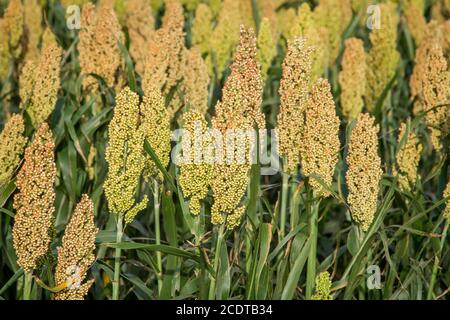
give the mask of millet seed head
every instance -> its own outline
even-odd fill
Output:
[[[145,164],[143,151],[144,135],[143,129],[139,125],[139,96],[127,87],[116,96],[116,104],[113,117],[108,127],[108,134],[109,140],[106,152],[106,160],[108,164],[108,172],[104,187],[106,197],[108,201],[110,212],[121,216],[125,216],[126,222],[131,222],[137,212],[133,209],[137,207],[140,208],[146,206],[148,200],[146,195],[140,203],[136,205],[134,194]]]
[[[352,129],[349,142],[347,160],[348,170],[346,176],[349,194],[347,200],[351,210],[352,218],[359,224],[364,231],[368,230],[374,218],[377,207],[377,202],[379,190],[379,186],[382,174],[381,164],[381,160],[378,154],[378,138],[379,126],[374,124],[376,119],[365,113],[360,113],[357,118],[355,127]]]
[[[58,249],[58,261],[55,274],[55,281],[58,286],[64,284],[68,285],[65,289],[55,294],[55,300],[83,300],[93,281],[89,281],[82,284],[87,274],[89,268],[95,260],[94,252],[95,248],[95,240],[98,230],[95,226],[93,204],[88,195],[84,194],[77,205],[69,222],[65,229],[62,239],[62,245]]]
[[[350,38],[345,41],[345,47],[341,63],[342,69],[339,75],[339,83],[341,87],[341,105],[343,114],[349,119],[355,119],[362,110],[363,106],[363,96],[365,95],[366,85],[366,57],[362,40],[355,38]]]
[[[323,79],[319,79],[313,87],[309,98],[306,105],[305,116],[305,122],[301,140],[297,142],[300,146],[302,171],[306,177],[314,174],[318,175],[327,186],[331,186],[336,165],[338,160],[340,146],[339,135],[339,119],[336,114],[335,106],[331,92],[331,87],[327,80]],[[314,177],[310,177],[310,184],[318,196],[328,197],[331,193],[321,185]]]
[[[19,191],[14,197],[13,205],[16,211],[13,229],[13,245],[15,249],[17,257],[17,262],[27,273],[38,267],[40,261],[48,251],[51,240],[51,236],[53,225],[55,208],[54,205],[55,195],[54,186],[56,175],[56,168],[54,154],[54,141],[48,124],[44,122],[38,129],[31,144],[25,149],[24,163],[17,176],[16,185]]]
[[[0,135],[0,185],[2,185],[11,178],[19,163],[28,139],[24,135],[24,121],[21,115],[15,114],[9,119]]]

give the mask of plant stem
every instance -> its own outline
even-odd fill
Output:
[[[120,272],[120,263],[121,249],[116,247],[115,252],[114,274],[113,284],[112,282],[113,288],[112,300],[118,300],[119,298],[119,294]],[[123,224],[123,217],[118,215],[117,214],[117,219],[116,244],[120,244],[122,240],[123,232],[122,226]]]
[[[435,282],[436,282],[437,274],[439,266],[439,261],[440,261],[439,257],[441,254],[443,249],[449,226],[449,222],[447,221],[444,227],[443,233],[442,233],[440,245],[438,254],[436,254],[432,271],[431,280],[430,278],[430,283],[427,294],[427,300],[432,300],[433,298],[433,294]]]
[[[30,272],[25,272],[24,277],[23,297],[23,300],[30,300],[32,283],[32,273]]]
[[[315,284],[316,272],[316,256],[317,248],[318,226],[318,212],[320,200],[313,200],[313,203],[311,204],[310,221],[310,236],[311,244],[308,259],[307,269],[306,292],[306,299],[309,300],[311,299],[313,290]]]
[[[224,225],[222,224],[219,229],[219,231],[217,237],[215,253],[214,260],[214,264],[213,266],[214,270],[215,278],[211,276],[208,299],[212,301],[215,297],[216,281],[218,273],[219,261],[220,257],[220,253],[223,240],[224,230]]]
[[[284,238],[285,233],[287,210],[287,201],[289,189],[289,175],[286,173],[282,172],[282,182],[281,199],[280,220],[280,239]]]
[[[153,192],[154,202],[155,226],[155,230],[156,244],[159,245],[161,244],[160,220],[160,213],[159,190],[159,186],[158,182],[155,178],[154,181],[154,188]],[[156,254],[157,261],[157,265],[159,270],[159,273],[157,278],[158,288],[158,293],[160,293],[162,288],[162,256],[160,251],[157,251]]]

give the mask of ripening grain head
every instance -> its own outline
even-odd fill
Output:
[[[338,135],[339,131],[339,119],[336,114],[334,101],[331,92],[331,87],[327,80],[323,79],[319,79],[313,87],[305,108],[305,122],[301,141],[296,142],[300,144],[301,160],[303,175],[308,176],[314,174],[318,175],[327,186],[331,186],[335,169],[338,159],[340,144]],[[309,181],[314,191],[320,196],[326,197],[330,195],[329,191],[324,188],[314,177],[310,177]]]
[[[316,276],[315,287],[315,293],[312,297],[313,300],[332,300],[331,295],[331,288],[332,284],[331,279],[331,275],[326,271],[320,273]]]
[[[427,22],[424,16],[424,11],[425,7],[424,0],[408,0],[410,1],[405,1],[404,6],[404,18],[409,31],[411,35],[415,42],[416,46],[419,46],[424,38],[426,26]]]
[[[450,121],[448,116],[450,111],[450,73],[447,68],[447,63],[446,59],[443,55],[442,49],[437,43],[430,48],[426,61],[422,83],[424,109],[426,112],[426,121],[431,133],[431,139],[433,146],[437,151],[441,151],[443,147],[443,140],[448,136],[450,129]]]
[[[210,44],[212,33],[213,14],[209,6],[203,3],[200,3],[197,8],[195,12],[195,18],[193,22],[191,33],[192,33],[192,44],[200,50],[201,54],[209,53],[210,49]]]
[[[104,79],[108,86],[114,86],[116,83],[116,76],[118,69],[122,68],[122,55],[118,46],[119,41],[124,45],[124,36],[121,30],[121,27],[113,10],[108,4],[101,5],[97,9],[92,3],[87,3],[82,7],[81,24],[81,29],[79,33],[79,39],[78,48],[81,71],[85,78],[83,80],[83,87],[88,90],[95,90],[98,86],[97,80],[89,74],[96,74],[100,76]]]
[[[277,123],[279,142],[280,155],[286,158],[287,165],[285,171],[293,173],[300,161],[300,154],[299,147],[302,136],[302,132],[304,124],[304,117],[303,113],[306,107],[306,103],[310,86],[311,66],[311,57],[312,51],[310,47],[307,47],[304,39],[300,38],[289,43],[286,56],[283,62],[282,69],[282,76],[279,89],[280,101],[280,108]]]
[[[150,40],[154,32],[155,21],[151,7],[147,0],[134,0],[126,2],[126,23],[130,40],[130,49],[129,47],[130,54],[134,61],[136,70],[141,76],[144,72],[144,60],[146,55]]]
[[[43,30],[42,25],[42,16],[41,7],[38,0],[25,0],[24,3],[24,34],[26,41],[26,48],[25,57],[28,59],[37,59],[39,55],[39,49],[38,47]]]
[[[104,186],[105,194],[108,201],[110,212],[120,216],[124,216],[127,223],[132,221],[137,213],[146,207],[147,201],[146,195],[137,205],[134,196],[138,182],[144,167],[143,142],[144,137],[143,130],[139,128],[139,96],[127,87],[116,96],[116,105],[114,109],[114,115],[108,127],[108,135],[109,139],[105,157],[108,164],[108,174]]]
[[[210,80],[208,72],[208,68],[198,49],[194,47],[186,51],[186,62],[183,66],[183,79],[181,85],[185,100],[190,108],[198,111],[203,114],[206,114],[208,107],[209,84]]]
[[[272,32],[270,28],[270,22],[267,18],[263,18],[261,22],[259,30],[257,39],[258,55],[258,60],[261,66],[261,75],[264,82],[267,78],[269,69],[272,63],[272,61],[276,55],[276,48]]]
[[[170,159],[171,141],[170,118],[168,113],[165,107],[163,97],[158,89],[155,87],[147,90],[140,107],[141,117],[141,128],[145,138],[150,144],[164,167],[168,166]],[[145,159],[144,177],[148,180],[151,178],[155,178],[162,182],[163,177],[156,165],[150,157],[146,154]]]
[[[446,204],[444,214],[445,218],[449,221],[450,221],[450,181],[449,181],[444,191],[443,196],[445,198],[449,197],[446,202]]]
[[[185,34],[183,30],[184,22],[183,9],[180,3],[174,0],[166,2],[166,8],[162,27],[155,32],[150,41],[144,64],[144,73],[142,76],[142,84],[144,95],[155,86],[160,90],[163,96],[167,96],[183,77],[183,70],[186,60]],[[177,111],[182,107],[182,101],[176,92],[172,98],[168,107],[171,120]]]
[[[33,88],[29,98],[30,100],[26,109],[31,119],[34,126],[37,127],[50,116],[54,109],[58,96],[58,91],[60,88],[60,76],[61,64],[62,50],[56,43],[48,46],[43,49],[37,68],[34,72],[34,79],[35,77]],[[29,92],[25,92],[24,95],[28,93]]]
[[[94,280],[84,282],[87,272],[94,261],[95,240],[98,230],[95,226],[94,221],[94,213],[93,204],[88,195],[84,194],[75,209],[70,220],[65,229],[62,239],[62,245],[58,249],[58,261],[55,274],[55,281],[57,285],[67,284],[66,288],[55,294],[55,300],[83,300]]]
[[[262,84],[257,57],[255,36],[252,30],[241,29],[240,42],[231,69],[231,73],[226,82],[223,89],[222,100],[217,103],[213,120],[213,128],[218,130],[223,134],[229,129],[239,129],[244,130],[256,127],[260,129],[266,128],[264,115],[261,111],[262,93]],[[238,224],[244,208],[238,208],[242,197],[245,193],[248,182],[248,172],[250,168],[249,158],[242,164],[234,162],[230,164],[216,164],[213,169],[212,188],[214,195],[214,203],[212,209],[212,223],[217,224],[223,223],[227,216],[228,228],[233,228]],[[244,136],[244,141],[235,140],[236,145],[243,145],[249,150],[251,141]],[[236,155],[237,151],[233,148],[232,153]]]
[[[339,83],[341,87],[341,105],[343,114],[349,119],[354,119],[361,111],[363,107],[363,98],[366,88],[366,57],[362,40],[355,38],[350,38],[345,41],[345,47],[342,59],[342,69],[339,75]]]
[[[183,163],[180,164],[180,175],[179,180],[184,196],[190,199],[189,205],[190,211],[194,214],[199,214],[201,210],[201,202],[206,196],[211,183],[212,171],[212,164],[206,163],[204,157],[204,153],[206,149],[204,138],[205,133],[208,129],[208,125],[202,113],[195,111],[189,111],[183,115],[183,129],[186,131],[183,136],[183,150],[190,150],[189,156],[183,158]],[[184,139],[188,137],[190,139]]]
[[[348,153],[346,161],[348,166],[346,177],[349,192],[347,200],[350,206],[352,217],[361,227],[364,231],[368,230],[373,220],[376,211],[380,180],[382,175],[381,160],[378,154],[378,138],[379,126],[374,124],[376,119],[365,113],[358,114],[355,127],[352,129],[348,149]]]
[[[0,185],[8,181],[11,177],[19,164],[22,155],[27,141],[27,138],[23,136],[25,130],[24,121],[21,115],[17,114],[9,119],[0,135]]]
[[[367,85],[365,97],[366,106],[369,111],[373,110],[378,99],[395,74],[400,57],[397,48],[397,34],[398,16],[396,10],[396,6],[391,2],[380,4],[380,29],[373,28],[369,35],[370,41],[372,46],[367,55]]]
[[[236,46],[239,42],[239,30],[240,22],[239,1],[231,0],[224,0],[217,20],[217,24],[213,32],[210,44],[213,55],[213,61],[215,65],[218,77],[220,78],[228,63],[233,56]]]
[[[56,169],[54,153],[54,143],[51,131],[47,123],[43,123],[37,131],[31,144],[25,149],[24,163],[20,171],[17,176],[16,184],[19,192],[14,196],[14,200],[13,204],[16,212],[13,229],[13,245],[18,259],[17,262],[26,272],[30,272],[38,266],[41,260],[47,252],[52,239],[51,236],[53,228],[54,215],[55,209],[54,205],[55,195],[54,187],[56,176]]]
[[[422,146],[415,133],[410,131],[406,137],[406,133],[407,127],[405,122],[400,125],[398,140],[399,149],[396,156],[397,169],[394,170],[394,175],[398,176],[399,185],[404,190],[411,190],[415,186],[417,178],[417,171],[423,147]]]
[[[3,18],[5,25],[5,34],[2,34],[2,37],[6,37],[8,40],[9,48],[9,52],[12,58],[18,59],[22,53],[22,40],[24,29],[24,8],[22,4],[21,0],[10,0],[8,5],[5,10]]]

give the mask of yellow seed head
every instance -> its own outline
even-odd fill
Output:
[[[447,184],[445,191],[444,189],[443,197],[445,198],[449,197],[446,202],[446,205],[444,213],[445,218],[449,221],[450,221],[450,180]]]
[[[12,176],[20,161],[20,157],[22,156],[27,140],[27,138],[23,136],[25,128],[23,119],[21,115],[16,114],[9,119],[0,135],[0,185],[2,185]]]
[[[20,72],[19,83],[19,95],[21,99],[21,109],[25,106],[32,94],[35,83],[36,70],[37,60],[29,59],[25,61]]]
[[[348,170],[346,176],[349,194],[347,199],[351,209],[351,213],[354,220],[359,223],[364,231],[368,230],[373,220],[376,211],[379,188],[379,183],[382,175],[381,164],[381,160],[378,154],[378,138],[379,126],[374,124],[375,119],[367,114],[362,113],[358,115],[356,124],[351,133],[347,158]]]
[[[7,74],[9,69],[9,62],[10,58],[9,53],[8,38],[4,36],[3,36],[1,37],[0,38],[0,80],[3,81]],[[0,34],[6,34],[6,23],[4,19],[0,18]]]
[[[100,5],[97,11],[93,4],[87,3],[82,7],[81,25],[81,29],[79,33],[79,41],[78,46],[80,67],[85,78],[83,80],[83,87],[88,90],[95,90],[98,86],[97,80],[89,74],[96,74],[100,76],[104,79],[108,86],[113,86],[116,82],[116,76],[117,72],[122,66],[122,55],[117,42],[124,44],[124,39],[119,22],[111,6],[106,4]]]
[[[213,52],[217,75],[220,79],[228,63],[231,59],[234,53],[236,46],[239,42],[239,27],[241,18],[239,10],[239,1],[231,0],[224,0],[221,8],[216,27],[213,32],[210,44]]]
[[[168,165],[170,160],[171,142],[170,119],[169,115],[164,105],[164,100],[158,88],[151,88],[146,91],[146,95],[141,105],[141,113],[142,117],[141,122],[141,126],[144,133],[144,136],[155,151],[156,154],[164,167]],[[145,161],[145,168],[144,175],[147,180],[151,178],[157,178],[162,181],[162,175],[153,160],[147,154]]]
[[[24,3],[24,33],[26,40],[26,59],[37,59],[39,56],[39,51],[38,47],[41,36],[43,32],[42,23],[42,14],[40,5],[38,0],[25,0]]]
[[[93,279],[82,284],[87,274],[89,268],[95,260],[94,252],[95,248],[95,238],[98,231],[94,223],[94,215],[93,204],[88,195],[84,194],[81,200],[77,205],[71,218],[64,232],[62,239],[62,245],[58,249],[58,261],[55,274],[55,281],[57,285],[67,284],[67,288],[55,294],[55,300],[83,300],[93,282]]]
[[[191,150],[187,155],[183,154],[183,161],[180,165],[180,183],[183,193],[186,198],[191,198],[189,203],[190,211],[194,214],[199,214],[201,210],[201,202],[207,195],[212,176],[212,164],[207,163],[204,157],[205,150],[207,146],[208,141],[204,141],[204,135],[209,128],[203,114],[196,111],[189,111],[183,115],[184,129],[186,131],[182,138],[183,150]]]
[[[62,49],[57,44],[53,44],[44,48],[34,75],[35,78],[33,88],[30,96],[30,101],[27,107],[27,111],[31,119],[34,126],[38,127],[42,122],[46,120],[53,111],[57,100],[58,92],[60,85],[60,76]],[[31,93],[26,88],[23,94],[26,102],[26,95]]]
[[[311,59],[312,49],[306,46],[304,39],[300,38],[288,43],[287,53],[282,66],[282,77],[280,83],[279,93],[280,97],[280,110],[278,116],[278,131],[280,155],[286,158],[287,164],[285,170],[289,173],[293,173],[300,162],[300,152],[299,147],[304,123],[303,121],[305,108],[311,81]]]
[[[52,134],[47,123],[43,123],[38,129],[30,146],[25,149],[25,161],[18,175],[16,184],[19,191],[15,196],[13,205],[16,211],[15,219],[13,229],[13,244],[18,259],[17,262],[26,272],[30,272],[38,266],[42,257],[47,253],[51,240],[55,209],[54,205],[55,195],[54,186],[56,175],[56,166],[54,160],[54,144]]]
[[[231,73],[224,86],[222,100],[216,105],[215,116],[212,122],[213,128],[221,132],[224,137],[227,129],[244,130],[255,128],[265,129],[265,119],[260,109],[262,100],[262,82],[260,76],[259,66],[257,62],[256,41],[255,36],[252,30],[247,31],[242,26],[239,45],[231,69]],[[214,196],[214,201],[211,214],[213,224],[222,224],[227,218],[227,228],[234,228],[238,223],[245,208],[239,206],[241,199],[245,192],[248,184],[248,174],[250,167],[250,161],[246,157],[240,164],[237,160],[239,156],[238,146],[244,146],[245,151],[249,151],[250,143],[250,137],[232,137],[234,144],[233,149],[225,151],[233,154],[235,160],[231,163],[215,164],[213,170],[212,188]],[[226,145],[231,149],[231,145]]]
[[[314,174],[318,175],[327,186],[331,186],[335,169],[338,159],[338,155],[340,147],[339,136],[339,119],[336,114],[334,101],[331,92],[331,87],[327,80],[319,79],[313,87],[310,96],[306,105],[305,116],[305,123],[301,141],[296,141],[300,146],[302,162],[301,162],[304,175],[307,176]],[[325,197],[330,195],[329,191],[324,188],[315,178],[311,178],[310,183],[312,187],[317,193],[317,195]]]
[[[261,22],[257,40],[258,54],[258,60],[261,66],[261,75],[264,82],[267,78],[269,69],[272,63],[272,61],[276,55],[276,44],[274,41],[272,32],[270,22],[268,18],[263,18]]]
[[[138,73],[142,75],[144,72],[144,60],[146,55],[150,40],[154,32],[154,27],[155,23],[151,7],[147,0],[134,0],[132,1],[128,1],[126,5],[126,23],[130,40],[130,53],[135,63],[135,68]]]
[[[321,0],[314,11],[315,19],[319,27],[324,27],[327,31],[327,42],[328,64],[331,65],[335,63],[337,57],[338,57],[342,34],[348,25],[350,21],[352,14],[349,0],[337,0],[333,1]]]
[[[9,52],[11,55],[11,57],[17,59],[22,53],[22,39],[24,30],[24,8],[22,4],[21,0],[10,0],[3,17],[5,24],[5,29],[6,33],[2,37],[6,36],[8,40],[9,48]]]
[[[450,121],[448,116],[450,111],[450,73],[447,68],[447,63],[446,59],[443,55],[442,48],[437,43],[430,48],[428,54],[424,74],[422,79],[423,99],[424,108],[426,112],[426,121],[431,133],[431,140],[434,148],[438,151],[442,151],[442,140],[448,136],[450,132]]]
[[[424,14],[424,10],[425,6],[424,4],[424,0],[409,0],[404,3],[404,17],[409,31],[411,35],[415,42],[416,46],[419,46],[424,38],[426,26],[426,20]]]
[[[208,68],[198,49],[194,47],[186,51],[186,62],[183,68],[183,73],[184,75],[182,83],[182,89],[185,96],[185,99],[189,104],[191,108],[196,110],[203,114],[206,114],[208,106],[209,84],[210,81],[208,72]]]
[[[144,71],[142,83],[145,96],[148,90],[152,90],[155,85],[161,91],[163,96],[167,96],[172,89],[182,80],[184,67],[186,62],[186,51],[183,28],[184,24],[183,8],[179,2],[174,0],[166,1],[166,8],[162,27],[155,32],[150,42],[144,65]],[[182,101],[177,93],[175,93],[168,107],[171,120],[182,104]]]
[[[202,55],[207,54],[210,50],[210,43],[212,35],[212,26],[213,14],[209,6],[203,3],[200,3],[197,8],[195,12],[195,18],[193,22],[192,29],[192,44],[199,49]]]
[[[349,119],[355,119],[362,109],[363,105],[363,98],[366,88],[366,58],[362,40],[355,38],[350,38],[345,41],[345,48],[342,60],[342,70],[339,75],[339,81],[341,88],[341,105],[343,114]]]
[[[109,142],[106,151],[106,160],[108,164],[108,174],[104,186],[105,193],[110,211],[121,216],[125,215],[125,219],[127,223],[131,222],[137,213],[136,208],[142,210],[146,205],[148,200],[145,195],[143,199],[139,204],[136,204],[134,194],[144,167],[143,142],[143,131],[139,126],[139,96],[127,87],[116,96],[116,105],[114,109],[114,115],[108,127]]]
[[[380,29],[373,29],[370,33],[369,37],[372,45],[367,57],[367,86],[365,100],[366,106],[369,111],[373,109],[378,99],[387,85],[394,76],[399,60],[399,54],[396,49],[397,41],[397,30],[398,18],[395,5],[390,3],[380,4]]]
[[[316,276],[315,290],[315,294],[312,297],[313,300],[332,300],[331,293],[331,288],[332,284],[331,279],[331,275],[327,271],[320,273]]]
[[[394,175],[398,176],[399,186],[404,190],[410,190],[415,185],[417,178],[417,170],[419,163],[422,150],[422,146],[414,132],[409,132],[408,137],[405,136],[407,127],[405,123],[401,123],[400,127],[398,140],[398,144],[403,143],[397,153],[396,158],[397,168],[394,172]]]

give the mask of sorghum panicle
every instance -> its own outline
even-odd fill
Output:
[[[313,300],[332,300],[331,293],[331,288],[332,284],[331,279],[331,275],[326,271],[320,273],[316,276],[315,287],[315,293],[312,297]]]
[[[222,100],[216,106],[213,122],[213,128],[219,130],[225,138],[226,129],[233,129],[248,130],[256,127],[260,129],[265,128],[265,119],[260,109],[262,98],[262,82],[260,76],[259,66],[257,62],[256,41],[255,36],[252,30],[247,31],[242,26],[240,41],[231,69],[231,73],[224,86]],[[240,164],[236,159],[237,152],[236,147],[240,145],[249,150],[250,146],[250,138],[242,137],[244,139],[234,138],[234,149],[230,151],[235,155],[234,163],[215,164],[213,170],[212,188],[214,196],[214,203],[212,209],[212,224],[222,224],[227,215],[227,228],[234,228],[238,223],[245,208],[239,205],[242,197],[245,193],[248,182],[248,174],[250,167],[250,159],[246,159]]]
[[[186,62],[185,34],[183,30],[184,24],[183,8],[179,2],[174,0],[166,1],[166,8],[162,27],[154,32],[150,42],[144,64],[144,73],[142,77],[142,84],[144,95],[155,86],[160,90],[163,96],[167,96],[169,93],[183,77],[183,68]],[[183,102],[176,92],[172,98],[168,107],[171,120],[180,108]]]
[[[208,67],[202,57],[200,51],[194,47],[186,51],[186,62],[183,66],[183,74],[182,89],[185,99],[191,108],[196,110],[203,114],[206,114],[208,107],[209,84],[210,80],[208,72]]]
[[[327,80],[323,79],[319,79],[313,87],[310,96],[306,105],[304,130],[303,130],[301,142],[297,141],[300,145],[302,170],[304,175],[307,176],[314,174],[318,175],[327,186],[331,186],[335,169],[338,159],[340,146],[339,137],[339,119],[336,114],[334,101],[331,92],[331,87]],[[310,184],[319,196],[329,196],[330,192],[323,187],[315,178],[311,177]]]
[[[18,166],[26,144],[27,138],[23,136],[25,128],[23,119],[21,115],[16,114],[9,119],[0,135],[0,186],[4,183],[13,175],[14,171]]]
[[[79,33],[79,39],[78,48],[81,71],[85,78],[83,80],[83,87],[88,90],[95,90],[98,86],[97,80],[89,74],[96,74],[100,76],[104,79],[108,86],[114,86],[116,83],[116,75],[119,69],[123,67],[122,54],[118,46],[118,42],[124,43],[124,36],[117,18],[112,7],[107,4],[103,4],[96,8],[92,3],[83,4],[81,19],[81,29]]]
[[[212,164],[207,162],[205,158],[205,153],[207,145],[209,141],[205,139],[208,126],[203,114],[199,112],[191,110],[183,115],[183,129],[187,132],[182,136],[183,150],[190,150],[189,155],[183,154],[183,161],[180,165],[180,175],[179,180],[183,193],[186,198],[190,198],[189,206],[190,210],[193,214],[199,214],[201,210],[201,202],[206,196],[211,183],[212,171]]]
[[[350,206],[353,219],[360,224],[364,231],[368,230],[373,220],[377,207],[377,202],[379,190],[379,184],[382,176],[381,161],[378,151],[378,139],[379,125],[375,125],[375,118],[365,113],[360,113],[356,121],[356,126],[352,129],[349,143],[347,159],[348,169],[346,177],[349,192],[347,201]]]
[[[339,74],[339,83],[341,87],[341,105],[343,114],[349,119],[355,119],[361,111],[363,107],[363,98],[366,88],[366,57],[362,40],[355,38],[350,38],[345,41],[345,48],[342,59],[342,70]]]
[[[199,49],[202,55],[209,53],[210,49],[210,44],[213,28],[212,30],[213,14],[209,6],[203,3],[200,3],[197,8],[195,12],[195,18],[193,22],[192,29],[192,44]]]
[[[77,205],[69,222],[65,229],[62,239],[62,245],[58,249],[58,261],[55,274],[55,281],[57,285],[65,284],[68,286],[54,295],[55,300],[83,300],[94,280],[92,280],[82,283],[87,275],[87,271],[94,261],[95,240],[98,230],[95,226],[94,221],[94,213],[93,204],[88,195],[84,194]]]
[[[116,105],[114,109],[114,115],[108,127],[108,134],[109,140],[106,152],[106,160],[108,164],[108,174],[104,186],[105,194],[108,201],[108,205],[111,212],[120,216],[124,216],[127,223],[132,221],[137,213],[141,210],[146,207],[148,199],[145,195],[140,203],[136,204],[134,195],[142,172],[145,165],[143,151],[143,142],[144,136],[143,131],[139,126],[139,96],[126,87],[116,97]]]
[[[276,46],[274,41],[269,19],[264,17],[261,22],[259,30],[257,39],[258,55],[258,60],[261,66],[261,75],[264,82],[268,76],[268,71],[272,63],[272,61],[276,55]]]
[[[366,106],[369,111],[373,110],[378,99],[395,74],[400,57],[396,48],[397,44],[397,34],[398,16],[396,10],[396,6],[392,3],[388,2],[379,5],[380,11],[380,29],[373,28],[369,35],[370,41],[372,46],[367,56],[367,71],[366,75],[367,79],[367,85],[365,98]]]
[[[239,1],[231,0],[224,0],[217,20],[217,24],[213,32],[210,44],[214,56],[213,61],[216,67],[217,77],[221,78],[224,71],[228,63],[232,57],[236,46],[239,42],[239,29],[241,18],[239,10]]]
[[[147,0],[135,0],[126,2],[126,23],[130,40],[130,54],[135,62],[135,69],[141,76],[144,72],[144,60],[146,55],[150,40],[154,32],[155,19],[154,19],[151,7]]]
[[[165,107],[163,98],[158,88],[154,87],[147,90],[142,103],[141,104],[141,126],[144,136],[152,147],[161,163],[165,168],[169,163],[170,159],[171,143],[170,117]],[[145,155],[145,165],[144,176],[147,180],[151,178],[157,178],[160,182],[164,178],[158,168],[149,155]]]
[[[55,43],[44,48],[34,75],[33,88],[29,98],[30,100],[26,109],[31,119],[34,126],[38,127],[42,122],[46,120],[53,111],[57,100],[58,92],[60,85],[60,75],[61,65],[62,49]],[[27,89],[24,94],[30,94]]]
[[[51,131],[47,123],[44,122],[38,129],[31,144],[25,149],[24,163],[17,176],[16,184],[19,191],[14,197],[13,205],[16,211],[13,229],[13,245],[15,249],[18,263],[26,272],[30,272],[38,266],[42,257],[47,253],[52,239],[51,235],[53,230],[54,215],[55,209],[54,204],[55,196],[54,185],[56,177],[56,169],[54,153],[54,143]]]
[[[41,7],[38,0],[24,0],[24,34],[26,41],[26,46],[25,59],[37,60],[39,56],[39,49],[38,47],[43,30],[42,25],[42,16]]]
[[[289,43],[286,56],[283,62],[282,69],[282,76],[279,89],[280,101],[280,108],[277,123],[279,142],[280,155],[286,158],[287,166],[283,169],[289,173],[293,173],[300,162],[300,152],[299,147],[302,137],[302,133],[304,122],[304,112],[310,86],[311,66],[311,61],[312,49],[307,47],[304,39],[300,38]]]
[[[425,119],[431,133],[431,141],[434,148],[438,151],[443,150],[443,140],[449,135],[450,129],[450,121],[448,116],[450,111],[450,73],[447,68],[447,63],[446,59],[443,55],[442,48],[437,43],[430,48],[426,61],[426,65],[422,81],[423,96],[424,108],[426,112]]]
[[[402,123],[400,126],[398,140],[398,144],[400,148],[397,152],[396,159],[397,167],[394,171],[394,175],[398,176],[399,186],[404,190],[410,190],[415,185],[417,178],[417,171],[423,147],[414,132],[409,132],[408,136],[405,136],[407,128],[406,123]],[[403,143],[400,147],[401,141]]]

